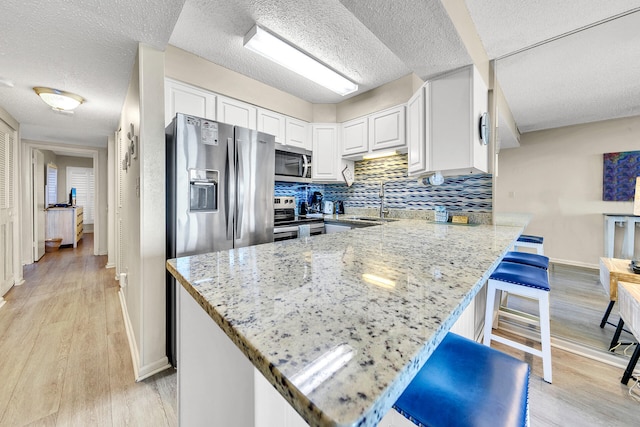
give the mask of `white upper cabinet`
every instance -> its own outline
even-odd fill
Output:
[[[345,167],[348,167],[353,175],[353,161],[347,161],[342,159],[341,155],[339,135],[339,125],[334,123],[318,124],[311,124],[312,132],[313,155],[312,158],[312,180],[315,182],[345,182],[342,173]]]
[[[281,144],[285,144],[285,131],[286,129],[285,116],[281,114],[261,108],[257,108],[257,127],[258,131],[273,135],[275,136],[275,142]]]
[[[461,175],[475,173],[486,173],[488,169],[488,146],[480,140],[479,124],[482,114],[486,112],[488,107],[488,94],[487,87],[475,67],[469,66],[429,81],[420,89],[425,99],[423,115],[418,113],[419,105],[415,105],[420,94],[415,94],[409,102],[414,101],[414,105],[409,105],[409,113],[408,126],[410,135],[409,150],[409,175],[438,171],[442,171],[443,175]],[[420,134],[420,127],[424,125],[424,139]]]
[[[405,106],[401,105],[374,113],[342,123],[342,154],[345,158],[357,160],[362,159],[364,155],[373,154],[394,150],[403,152],[406,148],[405,127]]]
[[[312,140],[311,142],[309,123],[304,121],[289,117],[285,117],[286,127],[286,145],[302,148],[308,150],[312,150]]]
[[[369,136],[368,117],[362,117],[342,123],[342,155],[345,156],[367,153],[369,149]]]
[[[385,110],[369,115],[369,133],[370,147],[371,151],[388,149],[405,146],[405,106],[400,106]]]
[[[216,96],[208,91],[168,79],[165,79],[165,127],[170,123],[177,113],[181,113],[209,119],[216,120]]]
[[[427,158],[428,152],[426,144],[425,135],[426,120],[429,116],[425,112],[426,105],[425,101],[428,88],[428,84],[419,89],[410,99],[407,104],[407,134],[408,160],[408,174],[411,175],[417,173],[425,172],[428,163]]]
[[[217,121],[247,128],[257,130],[257,108],[250,104],[241,101],[221,96],[217,96]]]

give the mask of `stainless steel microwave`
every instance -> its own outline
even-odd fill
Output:
[[[276,147],[275,156],[275,181],[296,182],[311,182],[311,151],[293,147],[285,146]]]

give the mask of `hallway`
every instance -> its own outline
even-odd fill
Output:
[[[85,425],[100,426],[177,425],[175,396],[176,376],[173,370],[166,371],[142,382],[135,383],[130,353],[118,295],[119,284],[114,279],[115,269],[105,269],[106,256],[93,256],[93,234],[87,233],[75,249],[70,247],[46,254],[39,262],[26,266],[24,271],[25,283],[12,289],[5,297],[7,302],[0,312],[0,426],[40,425],[53,426]]]

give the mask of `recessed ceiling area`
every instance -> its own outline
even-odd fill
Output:
[[[302,0],[294,2],[267,0],[236,0],[228,2],[213,2],[206,0],[187,0],[169,41],[171,45],[196,54],[212,62],[314,103],[336,103],[411,73],[410,69],[361,22],[355,17],[338,1],[326,1]],[[256,23],[292,43],[360,86],[358,92],[343,97],[243,47],[243,37]]]
[[[612,2],[598,2],[597,7],[590,0],[573,0],[558,2],[547,0],[533,2],[489,0],[480,2],[467,0],[466,4],[485,48],[491,59],[497,59],[497,77],[521,133],[629,116],[640,115],[640,4],[640,0],[624,0]]]
[[[115,132],[127,91],[139,41],[162,51],[170,44],[313,103],[336,103],[412,73],[424,79],[471,63],[471,59],[440,0],[329,0],[325,1],[249,0],[212,1],[208,0],[123,2],[119,0],[104,0],[98,3],[75,0],[62,1],[4,0],[3,7],[4,24],[0,27],[0,81],[11,80],[15,86],[0,85],[0,105],[21,124],[21,138],[94,147],[106,147],[107,138]],[[593,0],[540,1],[466,0],[467,9],[490,59],[497,59],[497,76],[520,132],[525,132],[640,114],[640,0],[619,0],[594,4]],[[359,91],[344,98],[243,48],[243,36],[257,23],[293,43],[360,86]],[[55,113],[33,93],[33,86],[46,86],[73,92],[87,99],[72,115]],[[43,25],[43,16],[47,16],[56,25]]]

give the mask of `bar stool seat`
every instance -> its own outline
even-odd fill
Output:
[[[394,405],[398,412],[419,426],[438,427],[442,426],[453,427],[472,426],[476,427],[523,426],[528,425],[528,401],[529,365],[504,353],[449,332]]]
[[[489,347],[492,341],[496,341],[542,358],[543,362],[543,377],[546,382],[552,383],[552,374],[550,340],[549,301],[549,294],[550,288],[548,280],[548,274],[546,270],[534,266],[502,261],[490,277],[488,283],[484,333],[484,344]],[[495,296],[498,291],[504,291],[514,295],[518,295],[527,298],[538,300],[539,311],[538,316],[498,306],[497,314],[505,316],[529,324],[539,325],[540,331],[540,341],[542,350],[537,349],[492,333],[492,329],[494,314]]]
[[[502,261],[511,262],[529,265],[548,270],[549,264],[549,258],[545,256],[526,252],[510,251],[504,256]]]
[[[544,248],[543,241],[544,243],[544,238],[540,236],[528,235],[523,235],[518,236],[519,237],[514,245],[514,249],[521,247],[526,247],[535,249],[538,255],[544,255]]]

